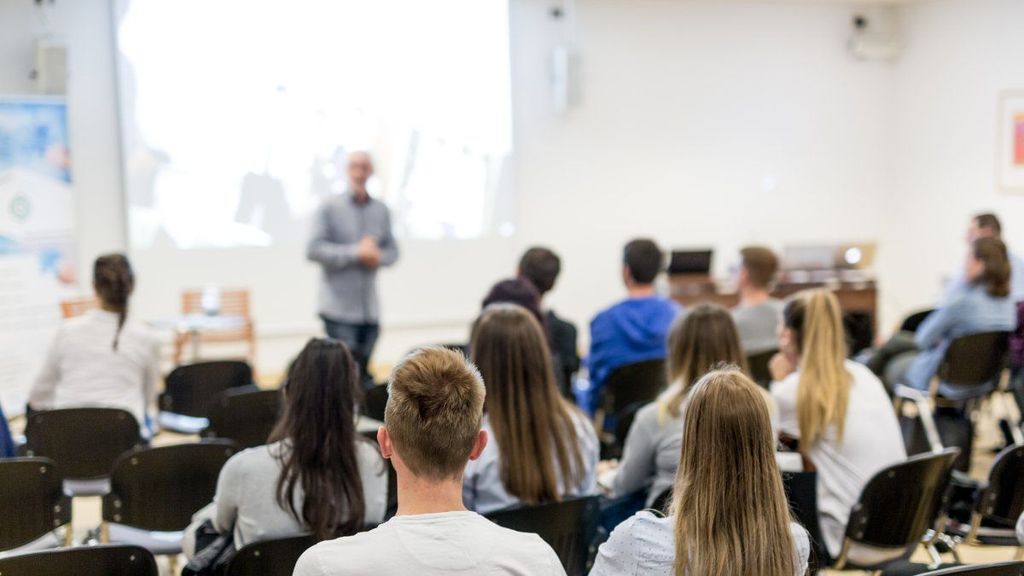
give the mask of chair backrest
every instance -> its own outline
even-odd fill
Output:
[[[364,405],[362,412],[367,417],[383,422],[388,398],[388,387],[385,385],[377,385],[366,391]]]
[[[645,404],[653,401],[666,386],[665,359],[654,359],[621,366],[612,371],[606,380],[604,389],[605,407],[606,413],[615,414],[634,404]]]
[[[811,569],[809,573],[815,574],[817,570],[831,565],[831,559],[825,544],[820,525],[817,497],[817,472],[783,472],[782,476],[784,489],[790,508],[792,518],[806,529],[809,536],[812,549]]]
[[[246,318],[250,318],[250,292],[246,289],[219,289],[219,299],[218,314],[225,316],[240,316]],[[205,312],[203,305],[204,290],[185,290],[181,296],[181,312],[186,315]]]
[[[959,453],[958,449],[952,448],[937,454],[925,454],[914,456],[905,461],[886,468],[875,474],[864,487],[857,503],[853,507],[846,527],[846,537],[854,542],[891,550],[905,547],[907,557],[912,553],[927,531],[934,526],[941,510],[953,463]]]
[[[983,332],[958,337],[952,341],[938,370],[937,375],[942,382],[954,385],[965,386],[985,385],[996,381],[1005,366],[1009,340],[1009,332]]]
[[[184,444],[139,450],[124,454],[115,465],[111,477],[111,492],[103,497],[102,517],[104,521],[114,522],[150,531],[178,531],[187,527],[194,513],[212,501],[221,468],[236,451],[235,443],[226,440],[215,439],[200,443]]]
[[[584,497],[535,506],[526,506],[495,512],[485,515],[490,520],[503,527],[518,531],[537,534],[556,551],[568,576],[585,575],[589,546],[596,532],[600,512],[597,497]]]
[[[253,385],[252,369],[247,362],[236,360],[229,361],[209,361],[179,366],[170,372],[165,380],[165,392],[160,395],[160,408],[164,411],[196,417],[206,417],[212,404],[217,400],[219,394],[231,388]]]
[[[925,310],[917,311],[907,316],[902,322],[899,329],[902,332],[906,332],[915,333],[920,326],[924,321],[935,309],[927,309]]]
[[[1009,346],[1010,362],[1011,368],[1018,369],[1024,369],[1024,301],[1019,301],[1016,306],[1017,316],[1017,327],[1010,337]]]
[[[770,385],[772,378],[769,366],[771,360],[778,352],[777,348],[755,354],[751,354],[746,357],[751,378],[758,384],[767,389]]]
[[[103,478],[109,475],[114,463],[121,454],[141,443],[139,425],[132,414],[124,410],[111,408],[70,408],[35,412],[28,417],[25,430],[26,440],[24,455],[50,458],[59,466],[64,478],[78,480]]]
[[[242,448],[247,448],[267,444],[269,436],[277,421],[281,407],[281,390],[261,390],[255,387],[229,389],[221,392],[208,411],[209,427],[201,433],[205,437],[216,437],[230,439]]]
[[[153,554],[144,548],[130,545],[105,545],[101,546],[86,546],[16,555],[0,559],[0,576],[32,576],[44,574],[48,576],[159,576],[159,571]]]
[[[66,319],[76,317],[82,315],[88,311],[98,308],[98,302],[96,297],[85,297],[81,298],[77,298],[64,300],[60,302],[62,318]]]
[[[61,476],[55,463],[47,458],[13,458],[0,460],[0,508],[3,512],[3,517],[0,521],[0,550],[9,550],[29,543],[57,528],[71,522],[71,500],[63,493]]]
[[[867,312],[861,312],[852,311],[844,313],[842,318],[848,347],[848,353],[851,357],[863,350],[871,347],[874,341],[874,318],[872,314]]]
[[[997,455],[990,470],[988,483],[976,502],[976,511],[980,513],[986,521],[1008,528],[1013,528],[1018,519],[1024,511],[1024,445],[1011,445]]]
[[[294,537],[262,541],[249,544],[240,549],[228,564],[224,576],[291,576],[296,563],[303,552],[318,542],[313,535],[307,534]]]
[[[978,565],[974,565],[962,566],[927,572],[920,576],[1024,576],[1024,562],[1008,562]]]

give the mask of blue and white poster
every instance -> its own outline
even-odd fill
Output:
[[[75,292],[77,277],[74,208],[66,106],[63,99],[23,97],[9,98],[0,97],[0,402],[8,414],[22,412],[32,380],[60,319],[59,302],[62,295]]]

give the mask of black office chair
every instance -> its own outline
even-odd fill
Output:
[[[252,370],[248,363],[241,361],[209,361],[179,366],[170,372],[165,379],[165,390],[159,397],[160,413],[157,418],[161,427],[177,432],[188,434],[195,434],[200,432],[210,424],[206,419],[210,409],[220,394],[228,389],[249,386],[253,384]]]
[[[47,458],[14,458],[0,460],[0,510],[4,511],[0,525],[0,551],[8,551],[34,542],[61,529],[64,531],[63,544],[68,545],[72,544],[71,517],[71,501],[63,492],[61,475],[55,463]],[[54,538],[52,543],[55,547],[61,542]]]
[[[288,538],[261,541],[249,544],[240,549],[227,565],[224,576],[291,576],[296,563],[303,552],[317,543],[317,539],[312,535],[307,534]]]
[[[1013,445],[1005,449],[997,455],[990,470],[987,484],[980,486],[976,494],[970,524],[966,525],[951,520],[947,526],[947,533],[965,538],[968,543],[1001,546],[1019,546],[1015,532],[1015,524],[1024,511],[1024,445]]]
[[[771,359],[778,353],[778,349],[772,349],[763,352],[747,355],[747,362],[751,378],[758,384],[767,390],[770,386],[772,378],[769,366]]]
[[[858,501],[851,510],[841,551],[834,564],[836,570],[858,569],[870,571],[883,569],[887,565],[908,560],[925,538],[946,523],[941,516],[945,506],[945,498],[953,463],[959,451],[955,449],[948,449],[939,454],[915,455],[904,462],[885,468],[872,477],[862,491]],[[862,559],[861,550],[870,551],[869,560]]]
[[[86,546],[12,556],[0,559],[0,575],[6,576],[160,576],[153,554],[143,548],[135,546],[119,546]]]
[[[649,509],[657,511],[667,516],[670,515],[670,509],[674,492],[673,488],[668,488],[661,492],[654,500],[648,508]]]
[[[851,358],[855,356],[862,351],[872,346],[874,341],[874,320],[872,314],[865,312],[845,312],[843,316],[844,329],[848,346],[848,353]]]
[[[518,507],[490,513],[484,516],[500,526],[521,532],[534,533],[538,535],[553,548],[558,555],[568,576],[576,576],[585,574],[590,544],[596,534],[600,511],[597,497],[593,496],[566,500],[562,502],[531,506]]]
[[[901,406],[904,401],[913,402],[917,407],[916,416],[920,420],[932,452],[938,454],[944,447],[935,419],[932,404],[937,401],[962,404],[964,409],[968,413],[976,409],[982,399],[995,390],[1006,364],[1009,336],[1008,332],[983,332],[959,337],[952,341],[940,365],[930,392],[925,392],[903,385],[898,385],[895,390],[896,410],[902,414]],[[962,470],[969,464],[971,443],[969,438],[965,446],[960,446],[962,453],[958,468]]]
[[[790,507],[792,518],[807,530],[812,550],[809,562],[808,574],[814,574],[830,565],[832,560],[825,544],[820,525],[817,498],[817,472],[783,472],[782,477],[784,490]]]
[[[924,321],[935,309],[926,309],[908,315],[902,322],[898,331],[904,332],[915,333]]]
[[[109,475],[114,462],[123,453],[139,445],[141,441],[139,425],[131,413],[124,410],[111,408],[71,408],[33,412],[28,418],[25,431],[26,442],[20,451],[23,455],[49,458],[57,464],[64,478],[64,489],[70,495],[103,495],[109,490]]]
[[[365,395],[364,404],[361,414],[378,421],[383,422],[386,407],[388,399],[388,387],[385,385],[377,385],[368,390]]]
[[[241,448],[248,448],[267,444],[269,436],[277,421],[281,407],[281,390],[262,390],[254,387],[234,388],[223,391],[209,409],[208,415],[209,425],[202,433],[203,437],[209,438],[218,437],[232,440]]]
[[[638,409],[657,398],[658,394],[666,388],[665,359],[654,359],[626,365],[613,370],[606,380],[602,394],[602,413],[599,418],[601,430],[607,430],[610,426],[611,434],[602,434],[602,459],[615,458],[620,456],[625,437]]]
[[[184,444],[139,450],[124,454],[115,465],[111,477],[111,491],[103,499],[100,538],[102,543],[117,542],[140,544],[156,554],[178,554],[181,550],[181,534],[176,535],[188,526],[194,513],[212,501],[221,468],[236,451],[236,445],[229,440],[215,439],[200,443]],[[150,538],[149,533],[173,533]]]
[[[1005,562],[990,564],[962,566],[927,572],[920,576],[1024,576],[1024,562]]]

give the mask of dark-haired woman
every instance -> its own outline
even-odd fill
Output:
[[[927,317],[913,336],[913,343],[918,351],[907,352],[892,359],[886,366],[868,364],[881,373],[889,386],[904,384],[922,390],[927,390],[952,340],[960,336],[989,331],[1012,331],[1016,326],[1016,308],[1010,293],[1011,270],[1006,245],[999,239],[992,236],[975,239],[965,262],[964,277],[968,286]],[[907,336],[901,334],[894,337],[896,341]],[[894,346],[892,341],[887,347]]]
[[[96,259],[93,271],[93,286],[100,306],[78,317],[67,320],[60,328],[50,348],[41,371],[35,381],[29,396],[29,406],[35,410],[93,406],[120,408],[132,413],[142,427],[145,423],[146,409],[154,399],[159,376],[159,341],[145,326],[128,319],[128,305],[135,283],[134,274],[127,258],[121,254],[108,254]]]
[[[387,489],[386,469],[376,446],[356,432],[356,407],[361,391],[356,364],[344,343],[334,340],[312,339],[291,366],[283,393],[284,409],[267,445],[248,449],[232,457],[221,471],[213,505],[198,513],[191,528],[186,532],[185,554],[194,555],[194,527],[208,517],[218,532],[233,531],[235,548],[252,542],[310,532],[322,540],[350,535],[381,522],[386,512]]]

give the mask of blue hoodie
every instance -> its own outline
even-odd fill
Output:
[[[633,363],[666,357],[666,339],[672,323],[682,309],[675,301],[658,296],[625,299],[598,314],[590,324],[591,343],[590,352],[586,360],[590,381],[588,409],[592,412],[596,407],[597,400],[607,377],[616,368]]]

